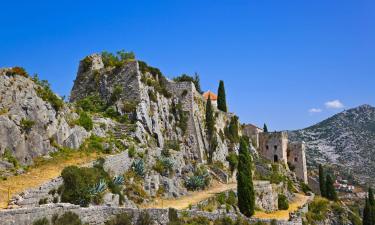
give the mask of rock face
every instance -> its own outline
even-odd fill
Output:
[[[88,134],[82,127],[76,126],[70,127],[65,119],[69,116],[74,117],[68,108],[64,107],[57,112],[49,102],[43,100],[38,94],[36,90],[41,87],[30,78],[18,75],[7,76],[6,72],[11,69],[0,69],[0,150],[0,156],[4,154],[6,150],[11,154],[22,164],[31,164],[33,159],[38,156],[44,155],[57,150],[54,146],[51,145],[51,141],[55,140],[57,144],[73,148],[78,148]]]
[[[290,132],[290,138],[296,140],[305,141],[308,166],[315,167],[319,163],[327,163],[336,165],[343,176],[347,176],[354,177],[357,182],[364,183],[369,182],[375,185],[375,156],[374,152],[375,146],[375,108],[368,105],[363,105],[356,108],[345,111],[336,115],[313,126],[300,130]]]
[[[142,143],[148,143],[155,141],[157,147],[163,148],[165,144],[171,141],[177,141],[184,144],[181,147],[186,159],[202,162],[206,162],[206,154],[208,147],[208,141],[204,126],[205,122],[205,101],[200,93],[197,92],[192,82],[174,82],[167,79],[159,74],[152,74],[142,67],[138,61],[131,61],[126,63],[120,67],[105,67],[102,61],[101,55],[95,54],[85,58],[80,64],[78,71],[77,78],[71,93],[71,102],[77,101],[91,95],[98,95],[107,102],[111,102],[117,92],[115,104],[117,111],[123,114],[127,113],[126,105],[130,103],[136,104],[135,116],[136,122],[136,131],[134,135]],[[214,156],[214,160],[223,161],[228,153],[228,147],[227,140],[223,139],[218,135],[218,146]],[[223,130],[232,115],[217,110],[216,125],[218,130]]]

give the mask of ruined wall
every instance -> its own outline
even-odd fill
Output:
[[[305,144],[302,142],[294,142],[288,144],[288,153],[287,151],[288,157],[288,163],[292,166],[294,167],[294,171],[297,177],[302,181],[307,184],[308,183],[307,172],[306,160],[305,151]]]
[[[253,147],[258,148],[259,148],[259,134],[263,132],[263,130],[251,124],[247,124],[242,127],[242,129],[243,135],[249,138],[252,142]]]
[[[273,132],[269,133],[261,133],[259,136],[260,154],[262,155],[269,160],[273,162],[281,162],[285,164],[287,164],[287,156],[288,140],[288,136],[286,132]]]
[[[84,223],[88,223],[90,225],[102,225],[107,221],[116,215],[123,213],[126,213],[133,216],[133,222],[135,222],[141,213],[144,212],[148,213],[156,225],[167,225],[169,221],[169,209],[146,209],[142,210],[138,209],[132,209],[112,207],[97,207],[81,208],[78,206],[67,204],[49,204],[39,207],[8,210],[4,210],[0,211],[0,217],[1,225],[30,225],[34,221],[45,217],[51,219],[54,214],[60,215],[70,211],[77,214]],[[212,221],[226,216],[232,218],[233,220],[237,219],[238,214],[230,213],[214,213],[190,210],[186,211],[178,211],[179,216],[182,214],[187,215],[191,218],[201,216],[205,217]],[[285,221],[281,220],[272,222],[271,220],[263,219],[246,219],[252,224],[258,222],[262,222],[268,225],[269,224],[286,225],[302,225],[301,215],[295,214],[290,221]]]

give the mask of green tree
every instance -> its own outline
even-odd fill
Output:
[[[245,140],[242,137],[240,142],[239,157],[238,168],[237,179],[238,201],[238,206],[241,213],[250,218],[254,213],[255,207],[255,194],[253,185],[252,174],[252,159],[249,152],[248,147]]]
[[[338,200],[337,194],[335,189],[332,177],[329,175],[327,175],[326,178],[326,197],[330,200],[334,201]]]
[[[366,198],[365,201],[365,206],[363,212],[363,219],[362,224],[365,225],[373,225],[374,223],[373,212],[373,208],[371,206],[368,198]]]
[[[375,207],[375,201],[373,191],[371,187],[370,187],[368,192],[369,202],[372,207]]]
[[[264,124],[263,128],[263,132],[268,133],[268,128],[266,124]]]
[[[212,162],[212,157],[217,147],[216,130],[215,126],[215,122],[214,113],[210,97],[207,101],[206,106],[206,127],[209,140],[209,144],[208,161],[211,162]]]
[[[240,138],[239,135],[239,118],[237,116],[233,116],[235,117],[232,117],[230,122],[229,125],[225,131],[228,138],[232,143],[238,143]]]
[[[326,197],[326,191],[325,176],[324,169],[322,165],[320,163],[319,168],[319,182],[321,195],[322,197]]]
[[[218,109],[224,112],[227,112],[226,94],[225,92],[224,81],[220,80],[218,91]]]

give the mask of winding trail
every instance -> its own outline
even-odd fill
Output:
[[[91,154],[76,151],[78,152],[69,153],[69,155],[63,158],[48,160],[43,162],[38,165],[32,167],[25,173],[20,175],[8,177],[6,180],[0,180],[0,209],[7,209],[9,197],[22,192],[28,189],[38,187],[52,179],[60,176],[63,169],[68,166],[75,165],[79,166],[90,162],[98,158],[100,156],[95,153],[89,153]]]

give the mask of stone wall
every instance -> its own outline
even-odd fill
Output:
[[[294,171],[297,177],[302,181],[307,184],[308,183],[307,172],[306,160],[305,151],[305,143],[303,142],[294,142],[288,144],[288,163],[292,166],[294,167]]]
[[[259,136],[260,154],[269,160],[273,162],[280,162],[285,164],[286,166],[287,162],[287,155],[288,141],[288,137],[286,132],[273,132],[269,133],[261,133]]]
[[[249,138],[252,142],[253,147],[258,148],[259,148],[259,134],[263,132],[263,130],[254,125],[250,124],[247,124],[242,127],[242,129],[243,135]]]
[[[140,213],[144,212],[148,213],[156,225],[167,225],[169,221],[169,209],[146,209],[142,210],[112,207],[97,207],[81,208],[77,206],[69,204],[49,204],[39,207],[8,210],[4,210],[0,211],[0,217],[1,225],[31,225],[33,221],[46,217],[46,218],[51,219],[54,214],[61,215],[69,211],[77,214],[84,223],[88,223],[90,225],[102,225],[114,216],[122,213],[126,213],[133,216],[133,222],[135,222],[140,214]],[[240,215],[229,213],[214,213],[191,210],[189,211],[180,211],[177,213],[187,215],[191,218],[201,216],[208,218],[210,220],[215,220],[226,216],[235,220]],[[289,221],[274,221],[278,225],[302,225],[302,220],[300,216],[295,216]],[[250,223],[263,222],[267,224],[271,224],[272,220],[265,220],[255,219],[247,219]]]

